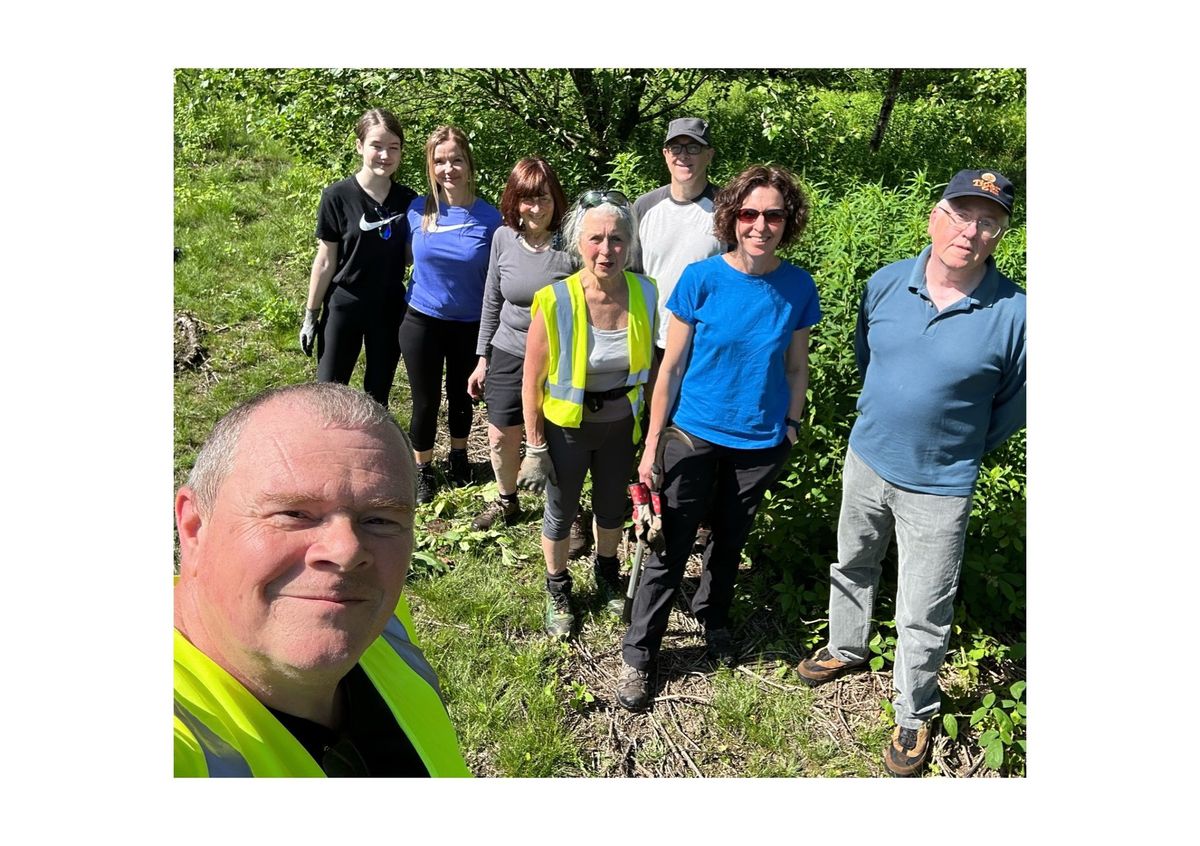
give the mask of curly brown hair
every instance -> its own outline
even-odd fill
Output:
[[[781,193],[788,215],[779,245],[781,249],[794,242],[803,232],[808,222],[809,206],[807,198],[796,182],[794,176],[785,168],[772,165],[752,165],[744,170],[719,192],[714,201],[714,236],[726,244],[737,244],[736,232],[737,214],[746,198],[755,189],[761,187],[773,187]]]

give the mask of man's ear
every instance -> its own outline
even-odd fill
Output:
[[[204,521],[197,506],[195,492],[187,486],[183,486],[178,491],[175,503],[175,515],[180,545],[181,567],[186,566],[195,555],[199,546]]]

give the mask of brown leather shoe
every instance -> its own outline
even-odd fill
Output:
[[[931,733],[930,723],[926,722],[918,729],[910,729],[896,726],[890,743],[884,753],[884,762],[887,769],[893,776],[908,777],[917,773],[927,762],[931,745]]]
[[[863,666],[864,662],[852,663],[841,662],[832,656],[827,647],[823,647],[820,651],[799,663],[796,668],[801,681],[808,686],[813,687],[832,680],[844,672]]]

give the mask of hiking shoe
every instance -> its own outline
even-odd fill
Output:
[[[649,672],[637,669],[623,662],[621,671],[615,689],[616,700],[621,707],[631,711],[644,711],[653,701]]]
[[[431,463],[417,464],[416,492],[418,505],[432,501],[437,488],[437,481],[434,469]]]
[[[619,573],[614,575],[601,569],[595,562],[593,568],[599,600],[609,612],[617,616],[622,616],[624,609],[625,595],[625,587]]]
[[[862,666],[863,662],[853,663],[842,662],[833,657],[827,647],[823,647],[819,652],[800,662],[796,669],[801,681],[811,688],[832,680],[844,672]]]
[[[582,556],[588,548],[590,543],[590,533],[585,525],[584,518],[582,512],[577,515],[570,528],[568,555],[568,559],[576,559]]]
[[[547,591],[547,595],[544,619],[546,632],[555,639],[564,640],[570,637],[574,626],[575,618],[571,611],[569,592],[561,592]]]
[[[466,450],[451,449],[449,453],[447,478],[453,487],[462,487],[472,483],[472,474]]]
[[[512,525],[520,516],[519,502],[515,498],[511,503],[501,499],[497,499],[488,503],[484,509],[472,522],[472,529],[481,531],[490,529],[498,520],[502,520],[505,525]]]
[[[893,776],[906,777],[914,775],[926,764],[931,746],[931,723],[925,722],[918,730],[896,726],[892,738],[884,753],[884,762],[887,769]]]
[[[727,628],[706,628],[705,633],[706,651],[709,658],[719,664],[725,666],[730,667],[734,665],[737,655],[737,649],[731,634]]]

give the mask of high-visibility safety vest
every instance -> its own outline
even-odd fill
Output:
[[[195,647],[176,629],[174,633],[174,775],[180,777],[324,777],[324,772],[300,742],[242,684]],[[408,634],[413,623],[403,596],[382,635],[369,646],[359,663],[422,759],[430,774],[436,777],[467,777],[471,775],[459,750],[457,738],[441,698],[434,671]]]
[[[562,427],[577,428],[582,422],[588,359],[588,319],[586,302],[580,274],[575,274],[541,289],[535,294],[531,309],[531,318],[541,312],[545,320],[549,345],[549,366],[543,394],[543,413],[547,419]],[[653,318],[657,311],[658,288],[652,279],[627,271],[624,275],[628,290],[628,344],[630,368],[626,383],[634,420],[633,442],[640,442],[643,387],[649,378],[654,342]]]

